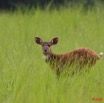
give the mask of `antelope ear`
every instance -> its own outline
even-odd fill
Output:
[[[56,38],[58,37],[54,38],[51,40],[51,44],[54,45],[58,43],[58,38]]]
[[[37,37],[35,37],[35,42],[40,45],[41,45],[43,41],[42,42],[41,38]]]

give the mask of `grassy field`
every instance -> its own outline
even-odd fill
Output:
[[[0,12],[0,103],[92,103],[96,102],[91,98],[103,98],[103,103],[104,99],[104,61],[103,59],[97,62],[97,64],[88,72],[80,74],[76,74],[73,78],[62,76],[58,81],[54,73],[51,69],[50,66],[45,63],[42,57],[42,52],[41,47],[37,45],[34,41],[35,36],[39,36],[44,40],[50,40],[54,37],[59,37],[59,43],[55,46],[52,47],[53,52],[57,53],[61,53],[70,51],[76,48],[82,47],[86,47],[91,48],[98,53],[104,51],[104,8],[100,6],[93,9],[94,10],[85,11],[80,7],[72,8],[70,9],[66,8],[62,8],[59,10],[55,10],[50,11],[46,10],[41,10],[39,9],[25,12],[24,15],[21,11],[11,12]]]

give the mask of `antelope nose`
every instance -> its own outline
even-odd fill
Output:
[[[47,52],[46,48],[44,51]]]

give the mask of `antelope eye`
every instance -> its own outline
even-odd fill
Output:
[[[51,46],[49,45],[48,45],[49,47]]]
[[[44,44],[41,45],[44,46]]]

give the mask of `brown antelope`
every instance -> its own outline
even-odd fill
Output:
[[[95,52],[88,48],[82,48],[76,49],[68,53],[60,54],[56,54],[52,53],[51,48],[51,46],[57,44],[58,42],[58,38],[53,38],[50,42],[46,42],[41,39],[42,38],[36,37],[35,38],[35,42],[40,45],[42,46],[43,53],[45,61],[50,64],[52,68],[56,70],[57,75],[61,74],[60,73],[60,71],[62,68],[69,67],[76,63],[76,65],[82,68],[82,67],[87,65],[87,66],[91,67],[92,66],[96,63],[96,61],[100,59],[100,58],[103,54],[101,51],[100,55],[97,55]]]

